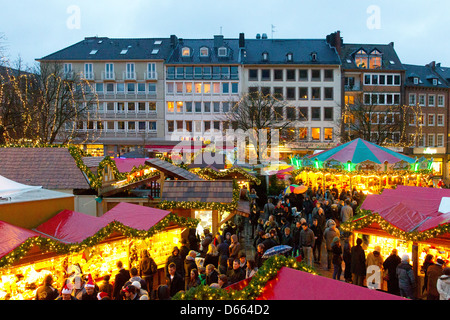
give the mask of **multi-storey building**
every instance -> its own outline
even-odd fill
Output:
[[[232,103],[239,100],[241,92],[240,85],[239,45],[237,39],[226,39],[221,35],[217,35],[212,39],[183,39],[171,36],[172,51],[166,60],[165,71],[165,107],[164,112],[165,122],[164,135],[166,140],[207,140],[214,139],[214,132],[222,132],[231,127],[226,115],[229,111]]]
[[[419,158],[423,156],[428,159],[433,158],[433,170],[436,178],[448,179],[449,174],[448,165],[448,131],[449,87],[444,77],[436,71],[439,67],[433,62],[426,65],[417,65],[403,64],[406,70],[405,89],[405,97],[408,105],[413,106],[418,106],[418,112],[410,115],[408,123],[408,133],[412,154]]]
[[[97,115],[96,121],[81,121],[78,125],[78,130],[85,132],[92,131],[97,133],[95,141],[84,146],[89,152],[94,153],[98,148],[107,155],[123,154],[138,146],[144,146],[150,143],[164,143],[164,60],[169,54],[171,49],[169,39],[118,39],[94,37],[89,37],[80,42],[38,60],[41,64],[59,63],[63,71],[65,77],[69,79],[75,76],[79,77],[88,84],[86,89],[95,91],[98,98]]]
[[[339,131],[339,120],[341,116],[341,74],[339,57],[335,49],[328,44],[324,39],[268,39],[265,34],[257,35],[256,39],[245,39],[245,43],[240,43],[243,49],[242,56],[242,93],[248,93],[259,91],[264,94],[271,94],[285,101],[286,107],[278,112],[280,116],[280,122],[287,121],[288,136],[286,141],[280,141],[285,148],[280,149],[280,153],[284,152],[303,154],[315,149],[325,149],[335,146],[338,141]]]
[[[392,43],[386,44],[366,44],[362,43],[354,44],[344,43],[339,31],[327,36],[327,41],[336,48],[341,58],[343,79],[342,87],[343,91],[343,109],[348,110],[349,107],[367,111],[373,130],[366,130],[361,138],[381,144],[389,144],[394,145],[399,143],[403,134],[402,130],[392,130],[392,126],[379,126],[379,124],[393,124],[401,122],[401,106],[403,102],[403,87],[405,71]],[[351,117],[343,119],[342,137],[348,139],[354,138],[354,132],[349,132],[345,121],[359,121]],[[379,128],[386,128],[390,128],[389,132],[381,132]]]

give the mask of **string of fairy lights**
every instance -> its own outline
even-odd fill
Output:
[[[12,68],[5,67],[6,73],[0,75],[0,101],[3,103],[15,101],[15,109],[20,113],[21,125],[11,122],[0,115],[0,126],[4,127],[3,137],[7,144],[30,144],[35,145],[52,143],[56,137],[68,145],[77,142],[82,144],[87,142],[94,143],[101,137],[103,130],[99,116],[100,104],[98,95],[94,89],[94,83],[82,77],[77,75],[70,79],[61,75],[60,66],[55,64],[56,71],[48,74],[40,75],[22,72],[18,75],[13,74]],[[77,125],[87,122],[87,129],[82,129]]]

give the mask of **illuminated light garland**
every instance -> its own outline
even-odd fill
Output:
[[[279,270],[283,267],[287,267],[317,275],[315,268],[310,266],[303,262],[299,262],[293,257],[286,257],[282,255],[276,255],[267,259],[250,280],[247,286],[241,290],[232,289],[228,290],[220,288],[212,288],[206,285],[202,285],[192,288],[185,292],[178,292],[171,300],[254,300],[262,294],[267,283],[277,275]]]
[[[169,226],[174,224],[180,227],[191,228],[195,229],[200,221],[199,219],[181,217],[173,213],[169,213],[168,215],[154,226],[148,230],[138,230],[124,225],[118,221],[114,221],[98,231],[95,235],[87,238],[79,243],[66,244],[53,239],[41,237],[36,237],[30,238],[25,241],[19,246],[0,260],[0,268],[4,268],[10,266],[15,262],[24,257],[33,246],[38,246],[43,253],[50,252],[60,254],[76,253],[99,244],[99,243],[107,238],[112,234],[117,232],[128,238],[139,239],[149,238],[162,231]]]
[[[243,175],[246,179],[256,184],[256,185],[260,185],[262,181],[258,178],[252,175],[245,170],[239,167],[232,167],[223,171],[217,171],[208,167],[206,167],[196,171],[190,170],[203,178],[210,180],[211,179],[218,179],[235,174],[239,174]]]
[[[416,231],[408,232],[403,231],[388,222],[377,213],[374,213],[369,210],[360,209],[361,213],[355,216],[348,221],[340,224],[340,228],[344,231],[349,232],[357,231],[369,226],[374,223],[377,223],[381,229],[398,239],[409,241],[425,241],[439,236],[446,233],[450,233],[450,224],[448,223],[442,224],[434,228],[420,232]]]

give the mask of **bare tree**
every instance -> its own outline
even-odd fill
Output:
[[[73,74],[69,75],[65,74],[62,67],[59,63],[40,64],[34,72],[24,72],[8,68],[8,72],[0,78],[2,95],[0,111],[7,142],[12,143],[48,144],[61,143],[82,143],[89,140],[93,142],[99,136],[101,129],[95,131],[98,108],[98,99],[90,83]],[[87,123],[87,128],[81,128],[80,124]]]
[[[225,118],[232,124],[233,129],[242,131],[248,134],[249,143],[253,146],[254,151],[258,157],[258,162],[263,162],[267,160],[259,156],[267,154],[268,148],[273,143],[272,139],[277,138],[281,141],[285,141],[290,139],[287,129],[290,125],[291,121],[283,116],[287,103],[270,94],[266,95],[258,91],[243,95],[238,102],[233,102],[229,112],[225,114]]]
[[[373,142],[379,145],[390,146],[404,146],[409,144],[408,133],[410,133],[409,120],[413,117],[420,117],[421,109],[418,105],[414,106],[400,105],[402,104],[382,105],[375,102],[377,101],[363,101],[362,95],[358,95],[353,103],[345,105],[342,112],[342,117],[341,138],[343,143],[358,138]],[[421,127],[417,125],[416,130],[420,131]]]

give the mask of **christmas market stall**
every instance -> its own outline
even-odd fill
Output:
[[[125,269],[138,268],[142,251],[146,249],[157,265],[159,269],[154,281],[154,287],[163,282],[164,278],[163,267],[174,246],[179,246],[185,231],[190,228],[196,228],[198,220],[181,217],[164,210],[126,203],[120,203],[101,217],[95,217],[69,210],[64,210],[33,230],[27,231],[32,233],[20,246],[8,251],[2,250],[5,254],[1,257],[0,273],[4,290],[2,296],[10,299],[33,298],[36,287],[40,285],[44,274],[52,274],[57,288],[62,287],[63,280],[69,278],[73,281],[78,276],[82,277],[90,274],[95,282],[101,281],[105,275],[110,275],[112,280],[118,270],[116,264],[119,260],[123,262]],[[25,285],[14,284],[24,280]],[[30,251],[35,246],[39,248]]]
[[[353,233],[353,244],[357,238],[362,238],[366,254],[373,251],[377,245],[381,248],[381,255],[386,259],[395,247],[400,257],[405,254],[409,255],[418,283],[418,288],[422,287],[424,274],[421,270],[426,254],[433,254],[434,260],[440,258],[448,263],[450,259],[450,190],[446,189],[405,186],[399,186],[395,189],[386,189],[379,195],[368,195],[361,206],[361,214],[354,217],[348,222],[341,224],[341,230]]]
[[[425,186],[429,185],[432,161],[425,159],[415,159],[393,151],[389,149],[358,138],[334,148],[312,155],[301,158],[294,156],[290,160],[295,169],[291,174],[297,182],[301,180],[304,184],[314,188],[331,189],[335,184],[339,191],[343,189],[350,190],[354,188],[366,194],[381,192],[385,188],[392,188],[398,185]]]

